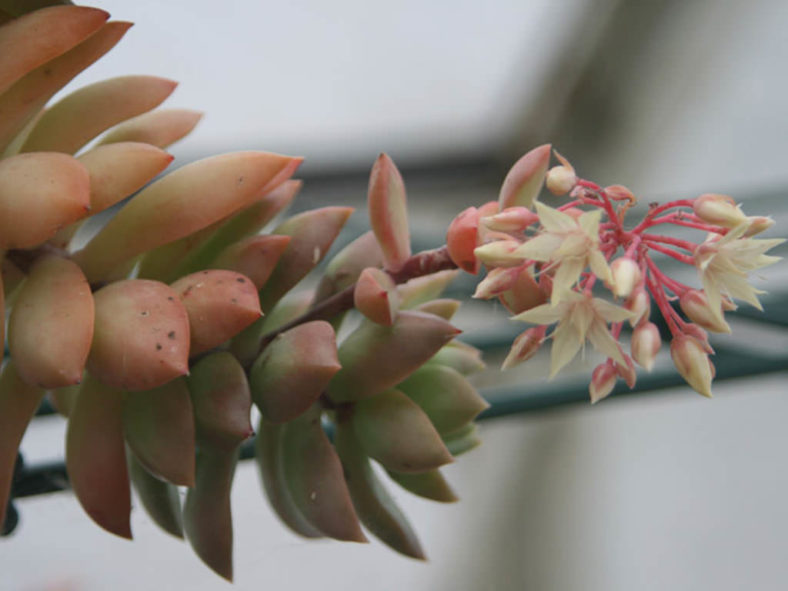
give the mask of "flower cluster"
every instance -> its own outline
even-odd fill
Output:
[[[578,177],[570,163],[556,152],[560,164],[548,170],[551,147],[545,144],[524,155],[514,166],[504,182],[498,201],[464,211],[453,222],[446,237],[449,251],[458,266],[475,274],[483,263],[488,271],[473,297],[500,300],[516,319],[534,325],[517,337],[503,365],[505,369],[531,358],[546,339],[552,339],[550,377],[570,363],[587,341],[608,359],[594,369],[589,389],[592,403],[609,395],[620,377],[632,388],[636,381],[635,363],[651,371],[662,344],[659,329],[650,319],[652,301],[671,333],[670,354],[679,373],[697,392],[710,397],[714,372],[707,332],[731,332],[723,313],[736,308],[735,300],[741,300],[760,309],[759,291],[748,282],[748,273],[780,260],[765,253],[784,240],[752,238],[773,225],[771,217],[747,216],[729,196],[712,194],[651,205],[641,221],[627,225],[626,215],[637,200],[630,190],[620,185],[604,187]],[[667,275],[656,263],[663,256],[696,268],[702,288],[691,287]],[[696,242],[656,232],[671,225],[703,231],[706,238]],[[567,195],[569,200],[555,209],[536,201],[543,184],[555,195]],[[626,322],[633,328],[628,352],[619,339]],[[599,297],[606,288],[608,297]]]

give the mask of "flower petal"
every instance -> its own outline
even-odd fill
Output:
[[[592,272],[607,284],[612,284],[613,282],[612,272],[604,256],[598,248],[592,248],[588,254],[589,264]]]
[[[551,260],[556,250],[564,239],[560,236],[547,232],[532,238],[516,248],[512,253],[521,259],[530,259],[543,262]]]
[[[553,285],[551,295],[551,305],[555,306],[561,301],[566,299],[567,295],[572,292],[573,287],[579,279],[582,272],[585,267],[585,262],[584,258],[576,257],[570,257],[561,261],[555,274],[553,281]]]
[[[553,343],[551,350],[551,362],[550,377],[551,379],[564,367],[573,360],[577,353],[580,349],[583,342],[577,338],[575,331],[571,329],[571,325],[561,323],[555,330],[552,335]]]
[[[599,228],[602,212],[599,208],[595,210],[583,213],[579,218],[577,222],[583,232],[594,239],[598,239]]]
[[[594,298],[592,303],[597,314],[607,322],[622,322],[631,318],[635,315],[635,313],[622,307],[618,306],[600,298]]]
[[[570,215],[548,206],[540,202],[536,202],[535,207],[541,223],[548,232],[566,232],[576,230],[578,225],[574,218]]]
[[[566,312],[566,306],[553,306],[550,304],[542,304],[512,317],[511,319],[534,324],[551,324],[558,321]]]
[[[621,353],[618,343],[612,336],[608,330],[606,324],[600,320],[596,320],[591,326],[588,332],[588,338],[595,349],[620,364],[626,366],[626,361]]]

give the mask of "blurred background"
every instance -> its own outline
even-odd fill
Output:
[[[263,2],[184,0],[95,0],[115,18],[137,23],[116,49],[73,82],[68,89],[122,74],[157,74],[181,82],[167,105],[205,110],[206,116],[194,134],[172,148],[177,165],[224,150],[261,149],[306,156],[300,175],[307,182],[295,210],[332,203],[358,206],[349,233],[365,228],[366,178],[378,152],[388,152],[404,172],[416,248],[438,247],[454,214],[495,197],[507,169],[527,149],[548,141],[572,161],[580,175],[604,185],[624,183],[645,203],[712,192],[733,194],[749,215],[772,215],[778,223],[768,236],[786,235],[787,121],[788,4],[779,0],[630,0],[513,0],[371,3],[358,0]],[[400,557],[376,541],[364,546],[302,541],[284,529],[269,510],[250,462],[239,466],[233,496],[236,532],[236,588],[487,590],[782,590],[788,577],[788,469],[784,458],[788,447],[786,380],[788,376],[788,273],[783,262],[763,272],[765,315],[742,313],[732,320],[734,334],[715,341],[719,379],[711,402],[664,376],[672,375],[666,358],[635,394],[613,397],[592,408],[588,403],[554,405],[581,399],[596,357],[579,360],[565,378],[547,384],[544,356],[502,377],[495,368],[520,327],[510,326],[502,309],[486,303],[467,303],[458,322],[467,341],[486,348],[491,369],[476,379],[486,395],[521,412],[482,423],[483,445],[445,470],[462,502],[442,507],[391,489],[420,534],[430,560],[425,565]],[[0,589],[174,589],[207,590],[231,588],[202,565],[189,549],[160,533],[140,510],[133,513],[134,544],[114,538],[91,524],[69,492],[19,499],[20,526],[10,539],[0,539],[3,567]],[[28,464],[61,459],[64,422],[44,416],[31,425],[22,447]]]

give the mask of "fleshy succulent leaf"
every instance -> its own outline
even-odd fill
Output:
[[[328,382],[339,369],[334,331],[330,324],[324,321],[314,321],[299,325],[277,336],[263,351],[253,365],[249,375],[250,385],[253,399],[265,417],[274,422],[285,422],[293,419],[309,409],[319,398]]]
[[[76,159],[68,155],[46,152],[20,155],[0,160],[0,248],[9,249],[34,247],[53,237],[60,228],[76,221],[87,215],[90,205],[90,182],[88,170]]]
[[[122,390],[134,391],[154,388],[188,372],[189,338],[189,321],[187,313],[176,292],[165,284],[148,280],[130,279],[109,284],[94,293],[95,309],[94,337],[87,365],[90,372],[104,383]]]
[[[185,166],[149,186],[138,194],[94,236],[84,249],[76,254],[75,258],[91,281],[101,280],[118,264],[159,246],[177,240],[217,222],[252,202],[260,189],[282,175],[289,176],[300,163],[300,159],[261,152],[240,152],[208,158]]]
[[[202,117],[202,112],[184,109],[157,109],[126,120],[114,127],[101,138],[99,145],[121,142],[140,142],[152,145],[162,149],[166,148],[185,136],[195,127]]]
[[[0,94],[16,81],[29,72],[64,53],[88,37],[102,26],[109,17],[108,13],[100,9],[81,6],[58,6],[38,10],[17,19],[0,29]]]
[[[123,36],[132,24],[118,21],[105,23],[99,30],[71,49],[54,59],[37,67],[18,80],[0,96],[0,112],[4,113],[0,121],[0,154],[4,151],[14,138],[19,133],[31,122],[51,97],[77,75],[111,49]]]
[[[123,393],[88,376],[83,383],[70,415],[66,437],[66,465],[71,485],[84,510],[99,526],[119,536],[131,539],[130,517],[131,499],[121,416],[123,399]]]
[[[404,379],[424,363],[460,331],[443,319],[433,315],[412,311],[400,312],[391,327],[365,322],[345,339],[339,348],[339,360],[342,368],[330,382],[327,391],[330,398],[336,402],[342,402],[370,397],[392,387]]]
[[[80,382],[93,338],[94,314],[94,303],[90,288],[79,267],[68,259],[53,256],[39,259],[33,267],[19,294],[9,319],[8,342],[10,352],[19,373],[28,383],[49,389],[72,385]]]
[[[290,236],[291,240],[281,256],[278,263],[260,294],[261,306],[264,312],[270,310],[278,300],[300,281],[323,259],[353,210],[348,207],[324,207],[299,214],[286,220],[274,230],[273,234]]]
[[[171,80],[150,76],[124,76],[102,81],[82,88],[65,97],[44,112],[33,127],[21,148],[21,152],[52,151],[73,154],[105,130],[119,122],[153,109],[171,94],[178,83]]]
[[[352,423],[355,434],[363,450],[386,468],[397,472],[416,473],[435,469],[452,461],[452,457],[429,418],[420,407],[401,391],[391,389],[357,402],[352,415]]]
[[[260,317],[261,313],[257,291],[253,283],[246,277],[236,272],[217,269],[210,269],[187,275],[171,284],[172,289],[176,291],[188,315],[190,327],[190,356],[196,355],[212,349],[233,337]]]
[[[194,486],[195,429],[192,406],[189,391],[184,378],[179,378],[151,390],[128,393],[125,397],[122,410],[122,420],[125,439],[139,462],[152,474],[175,485]]]

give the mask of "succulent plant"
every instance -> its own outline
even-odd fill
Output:
[[[647,314],[652,297],[674,335],[671,352],[679,371],[695,389],[708,396],[713,372],[704,330],[725,330],[724,312],[736,297],[758,306],[756,291],[745,282],[747,272],[776,261],[763,253],[780,242],[750,237],[770,225],[768,218],[747,218],[728,197],[711,195],[651,207],[642,223],[627,231],[622,222],[635,197],[621,186],[603,188],[579,178],[567,160],[548,171],[551,146],[540,146],[518,161],[504,180],[498,200],[462,211],[448,229],[446,247],[412,254],[404,182],[393,161],[384,154],[374,163],[368,187],[370,231],[331,257],[314,291],[295,290],[326,256],[353,209],[329,206],[292,216],[270,228],[302,186],[292,178],[302,159],[264,152],[239,152],[203,159],[156,178],[174,160],[164,149],[191,131],[201,117],[194,111],[157,108],[176,86],[172,81],[146,76],[121,77],[87,86],[46,107],[51,96],[116,44],[129,27],[97,8],[4,1],[0,6],[0,240],[9,357],[0,375],[0,522],[7,503],[18,446],[27,425],[45,395],[68,420],[65,454],[71,486],[88,516],[107,531],[130,539],[131,484],[151,518],[170,534],[187,539],[201,559],[221,576],[232,579],[232,520],[229,494],[241,444],[256,431],[256,457],[267,499],[284,524],[302,537],[365,542],[362,526],[396,551],[421,560],[425,556],[414,530],[371,466],[376,460],[396,484],[417,495],[444,503],[457,500],[439,469],[480,442],[473,420],[488,406],[467,377],[482,368],[479,351],[457,340],[458,330],[449,322],[459,303],[440,294],[460,270],[474,274],[487,267],[475,297],[498,299],[520,320],[537,324],[515,340],[505,368],[529,358],[547,337],[553,339],[553,374],[567,364],[587,339],[608,358],[592,375],[591,400],[606,397],[618,376],[634,385],[634,361],[649,369],[661,341]],[[663,274],[650,255],[653,250],[699,268],[703,287],[695,290]],[[700,245],[649,232],[657,224],[687,226],[711,233]],[[84,245],[73,239],[87,218],[112,207],[117,211]],[[536,200],[545,180],[550,191],[570,194],[570,202],[554,210]],[[616,339],[627,320],[635,328],[630,359]],[[350,310],[359,312],[360,322],[339,341],[336,333]],[[606,285],[619,305],[591,295],[596,282]],[[255,430],[249,421],[253,403],[262,415]],[[688,321],[667,303],[678,296]],[[177,486],[189,487],[182,507]]]

